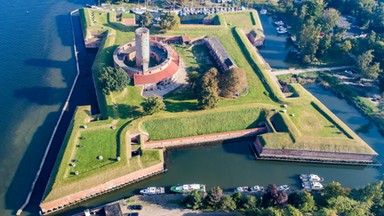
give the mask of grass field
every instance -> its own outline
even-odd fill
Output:
[[[266,114],[266,110],[259,108],[255,108],[251,109],[237,110],[231,111],[199,114],[188,116],[173,118],[150,119],[142,124],[142,128],[150,134],[151,140],[159,140],[206,134],[245,129],[256,127],[258,123],[265,119]]]
[[[263,30],[256,11],[246,11],[217,15],[221,25],[181,25],[178,30],[169,31],[164,35],[173,35],[188,34],[190,38],[216,35],[236,64],[246,72],[249,90],[238,99],[221,99],[217,108],[203,111],[196,110],[197,101],[187,88],[180,88],[164,96],[166,110],[150,116],[142,116],[142,106],[141,87],[128,86],[123,92],[113,92],[109,95],[103,95],[96,84],[100,108],[104,121],[89,122],[89,107],[78,108],[64,141],[43,200],[48,201],[97,184],[103,183],[120,176],[163,161],[161,150],[143,150],[141,156],[131,157],[130,133],[148,132],[150,140],[158,140],[251,128],[256,127],[258,123],[264,120],[271,124],[275,131],[261,136],[261,140],[264,146],[271,148],[301,149],[340,152],[375,153],[370,147],[330,111],[299,84],[291,84],[295,97],[285,98],[275,82],[268,74],[268,70],[245,35],[251,29]],[[120,45],[134,38],[134,27],[127,27],[115,21],[113,13],[95,11],[87,9],[82,12],[82,25],[86,27],[86,33],[103,32],[107,35],[102,42],[92,68],[94,78],[105,66],[113,66],[112,53]],[[188,71],[203,71],[211,66],[207,56],[207,50],[203,47],[175,46],[186,65]],[[76,168],[68,165],[75,160]],[[103,155],[103,160],[96,159],[98,155]],[[150,31],[155,33],[159,30],[155,27]],[[79,171],[80,175],[74,175],[73,171]],[[117,162],[116,157],[121,156],[121,161]],[[288,108],[281,108],[283,104],[287,104]],[[81,128],[85,123],[88,128]],[[281,110],[286,109],[286,114]]]

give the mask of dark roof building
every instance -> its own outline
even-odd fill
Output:
[[[218,69],[221,71],[225,71],[234,67],[237,67],[233,60],[231,58],[228,54],[225,49],[220,42],[216,37],[211,37],[207,38],[204,38],[204,42],[210,51],[211,54],[215,60],[218,66]]]

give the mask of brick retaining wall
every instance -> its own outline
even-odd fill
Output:
[[[164,166],[163,162],[155,165],[147,168],[143,169],[137,171],[117,178],[102,184],[65,196],[58,199],[42,203],[40,207],[43,213],[44,214],[51,213],[62,209],[69,206],[85,200],[102,194],[111,191],[115,190],[123,186],[130,184],[139,180],[156,174],[164,171]]]
[[[187,137],[155,141],[145,142],[144,145],[145,148],[157,148],[170,147],[183,146],[209,142],[226,140],[231,139],[244,137],[255,136],[255,135],[267,132],[267,129],[264,127],[259,127],[261,128],[257,128],[242,130],[235,131],[225,132],[210,134],[195,136],[191,136]]]

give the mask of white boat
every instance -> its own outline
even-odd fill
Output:
[[[284,25],[284,22],[280,20],[273,23],[279,26],[280,26]]]
[[[261,9],[260,12],[260,14],[266,14],[267,12],[267,10],[265,9]]]
[[[158,13],[160,11],[156,8],[150,8],[152,9],[147,9],[148,12],[154,13]]]
[[[288,32],[287,29],[280,29],[282,30],[277,30],[277,33],[280,34],[284,34]]]
[[[319,182],[303,182],[302,184],[302,188],[306,190],[323,190],[324,188],[324,186]]]
[[[241,186],[243,187],[238,187],[233,191],[236,192],[248,192],[248,188],[249,190],[248,186]]]
[[[264,187],[256,185],[251,187],[250,186],[249,190],[255,192],[264,191]]]
[[[172,192],[179,193],[189,193],[196,190],[197,191],[205,192],[206,190],[206,186],[202,184],[185,184],[183,185],[176,185],[171,187],[170,189]]]
[[[315,174],[300,174],[300,176],[299,177],[302,182],[320,182],[324,181],[324,178],[321,177]]]
[[[163,187],[150,187],[140,190],[140,194],[145,195],[153,195],[164,194],[165,192],[165,188]]]
[[[280,185],[282,186],[278,186],[277,189],[277,190],[282,191],[284,190],[287,191],[291,188],[287,185]]]
[[[137,15],[141,15],[145,13],[146,12],[146,8],[134,8],[136,9],[131,9],[131,12]]]

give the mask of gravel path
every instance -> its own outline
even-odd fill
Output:
[[[184,208],[183,206],[178,203],[183,199],[183,195],[175,194],[166,194],[164,195],[149,196],[145,196],[137,195],[128,199],[133,202],[128,204],[129,205],[139,204],[143,206],[142,210],[138,211],[127,210],[127,208],[124,209],[124,213],[138,212],[140,216],[195,216],[199,215],[208,216],[225,216],[240,215],[239,213],[229,212],[218,212],[220,211],[212,212],[208,212],[196,211],[189,209]]]

